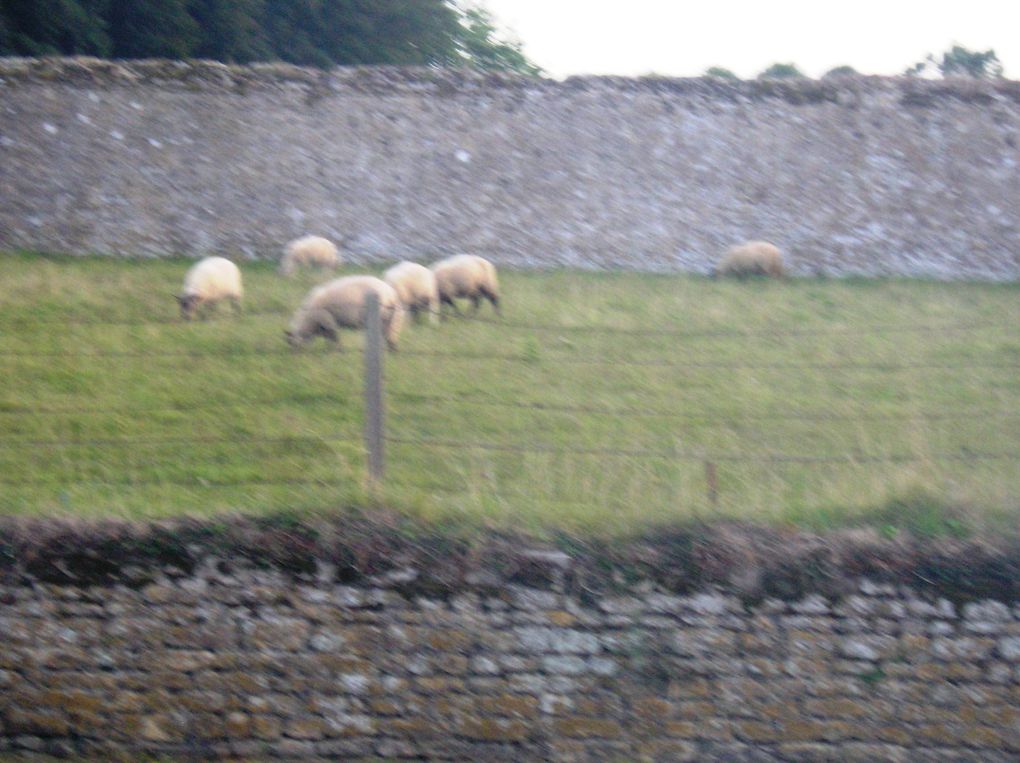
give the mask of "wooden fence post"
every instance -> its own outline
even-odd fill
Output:
[[[365,309],[365,324],[366,336],[364,348],[364,375],[365,424],[364,429],[365,444],[368,456],[368,472],[370,480],[376,487],[383,479],[385,466],[384,451],[384,416],[382,390],[382,382],[383,342],[379,298],[375,292],[370,291],[366,294]]]

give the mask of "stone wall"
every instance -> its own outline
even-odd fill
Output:
[[[754,603],[711,589],[679,595],[638,580],[611,595],[569,585],[571,557],[546,550],[533,555],[548,570],[548,586],[521,586],[480,574],[449,597],[409,592],[416,571],[405,568],[350,586],[332,563],[304,576],[251,568],[226,559],[210,559],[188,574],[170,568],[141,586],[55,584],[8,576],[0,588],[0,749],[132,760],[142,753],[198,757],[473,760],[836,761],[1008,761],[1020,756],[1020,608],[990,599],[959,604],[890,584],[859,581],[834,600],[813,593],[790,601],[767,597]]]
[[[0,59],[0,247],[138,256],[223,254],[244,257],[277,256],[285,240],[312,231],[344,241],[353,262],[380,262],[467,250],[487,254],[501,265],[706,271],[724,246],[750,237],[771,239],[783,247],[799,274],[903,274],[943,278],[1016,279],[1020,274],[1020,83],[868,78],[827,81],[729,83],[715,80],[580,78],[557,81],[427,70],[355,69],[324,72],[277,65],[246,68],[200,63]]]

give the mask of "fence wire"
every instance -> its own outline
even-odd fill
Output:
[[[835,371],[866,370],[901,372],[916,370],[940,370],[993,369],[1020,370],[1020,362],[970,361],[965,363],[872,361],[868,362],[795,362],[779,363],[722,361],[718,362],[679,362],[667,360],[646,360],[627,358],[572,357],[555,354],[548,357],[549,362],[560,364],[594,366],[610,368],[628,367],[667,368],[679,370],[831,370]],[[80,358],[85,359],[140,358],[213,359],[223,357],[261,357],[286,355],[296,357],[327,357],[322,355],[280,346],[269,347],[225,348],[210,350],[170,351],[138,351],[104,350],[89,352],[29,351],[0,351],[0,358]],[[540,365],[542,361],[531,356],[497,353],[412,350],[402,351],[400,355],[464,361],[490,361],[494,360],[531,365]]]
[[[388,434],[384,441],[393,445],[450,450],[718,463],[830,465],[850,466],[886,463],[1020,461],[1020,452],[970,450],[877,454],[850,452],[840,454],[756,453],[717,452],[675,448],[566,447],[544,442],[504,443]],[[833,413],[816,411],[750,412],[680,411],[647,407],[574,404],[395,391],[386,394],[390,399],[416,403],[496,407],[550,413],[565,413],[633,418],[650,417],[694,421],[804,421],[821,423],[843,421],[955,421],[1020,418],[1020,411],[987,409],[896,412]],[[473,351],[402,350],[398,356],[472,362],[491,361],[531,365],[544,363],[606,367],[667,368],[677,370],[727,370],[912,371],[990,369],[1020,370],[1020,362],[975,359],[953,363],[904,359],[893,361],[852,360],[771,362],[678,360],[578,355],[559,347],[538,355]],[[741,330],[699,329],[683,331],[591,325],[552,324],[504,320],[473,315],[460,318],[466,321],[497,326],[502,330],[567,333],[629,337],[659,337],[672,339],[836,336],[864,333],[916,332],[942,334],[1013,328],[1003,323],[934,324],[850,326],[825,329],[793,329],[776,326]],[[362,447],[362,440],[352,437],[309,435],[236,434],[153,437],[76,437],[66,438],[9,437],[0,439],[0,449],[35,448],[121,448],[207,444],[256,445],[315,445],[335,442]],[[315,394],[292,397],[285,395],[234,401],[177,402],[155,407],[141,406],[17,407],[0,410],[0,417],[97,415],[116,413],[131,415],[235,409],[253,410],[290,403],[324,403],[351,404],[354,396]],[[336,358],[320,351],[296,351],[282,342],[269,346],[224,347],[187,350],[126,350],[98,349],[73,351],[2,350],[0,358],[61,358],[102,359],[135,358],[216,359],[292,356]],[[305,477],[225,480],[173,477],[116,480],[70,479],[71,484],[116,487],[180,486],[198,489],[266,486],[349,487],[351,480],[316,480]],[[82,326],[188,326],[178,318],[120,319],[78,321],[70,318],[65,321],[25,322],[26,327],[50,324]],[[53,479],[14,478],[4,475],[0,481],[5,486],[54,486]],[[245,311],[244,316],[288,317],[290,310]]]
[[[157,487],[164,486],[193,488],[197,489],[216,488],[269,487],[279,486],[288,487],[350,487],[351,480],[296,478],[279,478],[265,479],[251,478],[230,480],[212,479],[197,477],[188,479],[169,477],[141,478],[117,480],[75,479],[68,479],[55,483],[53,479],[42,479],[22,478],[18,479],[0,478],[0,484],[9,487],[62,487],[68,485],[102,487]]]
[[[459,450],[482,450],[521,453],[537,453],[561,455],[580,455],[704,462],[740,462],[751,463],[846,464],[901,463],[935,461],[970,461],[993,460],[1020,461],[1020,452],[935,452],[923,454],[891,454],[882,456],[862,454],[828,455],[806,455],[779,453],[758,455],[702,452],[666,449],[588,448],[565,448],[542,443],[520,444],[510,444],[464,441],[421,437],[411,438],[387,436],[386,441],[394,444],[438,447]]]
[[[143,437],[130,437],[50,439],[10,438],[0,439],[0,448],[35,447],[99,447],[112,446],[125,447],[163,445],[206,444],[230,444],[240,446],[263,444],[293,444],[350,443],[362,445],[359,439],[329,436],[308,436],[296,435],[264,436],[239,434],[230,436]]]
[[[191,413],[197,411],[228,410],[243,408],[270,408],[291,404],[318,404],[322,403],[345,404],[350,403],[350,398],[339,394],[320,393],[322,394],[304,394],[296,396],[283,394],[271,397],[236,399],[232,401],[205,400],[197,401],[182,401],[161,406],[143,406],[135,405],[113,406],[79,406],[39,407],[17,406],[0,408],[0,416],[66,416],[70,417],[82,415]]]
[[[781,325],[749,329],[709,329],[677,330],[623,327],[600,325],[554,324],[514,321],[475,315],[463,314],[454,319],[522,330],[561,333],[598,333],[610,335],[662,337],[686,339],[699,338],[729,338],[774,336],[778,337],[825,336],[862,333],[954,333],[1006,328],[1008,324],[1000,322],[976,322],[964,324],[879,324],[865,325],[857,324],[842,327],[802,329],[791,328]]]
[[[185,327],[193,325],[202,325],[206,322],[201,318],[190,321],[185,321],[178,316],[170,317],[121,318],[99,319],[94,318],[82,319],[76,318],[73,314],[59,319],[36,319],[16,321],[13,326],[17,328],[31,328],[38,327],[59,326],[65,329],[71,326],[79,327],[96,326],[108,327],[113,326],[136,328],[151,326],[174,326]],[[243,310],[238,318],[259,317],[288,317],[294,314],[294,309],[279,309]],[[224,307],[225,315],[231,315],[231,309]]]
[[[713,328],[678,330],[613,326],[602,324],[566,324],[520,321],[464,313],[448,318],[453,322],[470,322],[497,326],[502,330],[509,329],[557,333],[575,333],[676,338],[681,339],[706,338],[775,337],[828,336],[861,333],[955,333],[1012,328],[1011,324],[999,321],[979,321],[961,324],[946,323],[942,324],[915,323],[911,324],[858,324],[825,328],[796,329],[783,324],[745,329],[717,329]],[[70,315],[64,318],[19,321],[12,325],[18,328],[59,326],[65,329],[69,326],[120,326],[125,327],[170,326],[186,327],[207,325],[202,319],[185,321],[176,316],[134,318],[80,319]],[[239,317],[266,317],[289,318],[294,314],[294,308],[245,309]]]
[[[732,422],[755,421],[804,421],[819,422],[842,421],[893,421],[916,420],[924,421],[1020,418],[1020,410],[969,410],[930,412],[874,413],[835,414],[831,413],[790,411],[781,413],[725,412],[700,411],[694,412],[635,407],[619,407],[573,404],[563,404],[532,401],[499,400],[488,398],[394,391],[389,393],[390,398],[412,403],[427,403],[456,404],[516,409],[555,413],[579,413],[624,418],[659,418],[701,421],[721,421]]]

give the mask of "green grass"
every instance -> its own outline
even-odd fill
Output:
[[[377,494],[366,485],[362,443],[362,335],[344,332],[345,352],[333,353],[319,340],[298,353],[287,350],[282,334],[290,313],[318,277],[310,272],[285,281],[267,264],[244,264],[246,315],[236,319],[225,306],[208,321],[179,323],[173,298],[188,263],[6,254],[0,265],[0,512],[130,518],[316,510],[383,504],[430,521],[460,521],[539,532],[555,529],[620,533],[667,523],[723,517],[818,528],[861,524],[933,534],[999,527],[1015,520],[1020,504],[1020,286],[899,280],[711,281],[696,277],[562,271],[501,273],[505,324],[462,320],[406,328],[399,352],[386,357],[387,433],[393,438],[453,441],[458,447],[390,442],[387,481]],[[718,504],[708,501],[704,459],[718,463]],[[472,443],[543,448],[553,452],[488,450]],[[846,460],[817,463],[761,459],[788,455]],[[655,454],[639,455],[571,452],[604,449]],[[563,327],[556,331],[507,325],[524,323]],[[1003,459],[969,459],[975,453],[1012,455]],[[918,326],[966,328],[927,331]]]

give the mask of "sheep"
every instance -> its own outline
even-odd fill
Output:
[[[335,343],[337,349],[341,349],[338,329],[342,327],[359,329],[365,327],[365,298],[367,293],[373,291],[378,295],[383,332],[388,346],[394,352],[397,348],[397,340],[404,321],[404,310],[396,290],[380,279],[365,275],[355,275],[336,279],[312,289],[294,315],[289,329],[285,331],[285,337],[292,347],[300,347],[318,334]]]
[[[421,311],[428,311],[432,325],[437,322],[440,304],[436,278],[432,270],[416,263],[403,261],[386,270],[383,279],[396,290],[404,307],[417,317]]]
[[[279,269],[281,274],[288,276],[299,266],[317,266],[324,269],[335,269],[340,262],[339,248],[329,240],[318,236],[309,235],[292,240],[285,246]]]
[[[441,308],[443,304],[449,304],[457,315],[461,314],[453,298],[466,297],[471,299],[474,313],[478,311],[482,296],[489,300],[497,314],[500,314],[498,281],[495,267],[487,260],[479,256],[464,254],[458,254],[435,263],[430,267],[436,278]]]
[[[762,275],[776,277],[782,277],[784,273],[781,251],[774,245],[764,241],[750,241],[732,247],[725,252],[718,265],[712,271],[711,276],[725,276],[730,275],[740,277],[752,275]]]
[[[221,300],[230,299],[236,313],[240,312],[243,293],[240,270],[234,263],[222,257],[207,257],[192,266],[186,273],[181,294],[175,295],[180,307],[182,318],[189,321],[203,305],[214,305]]]

